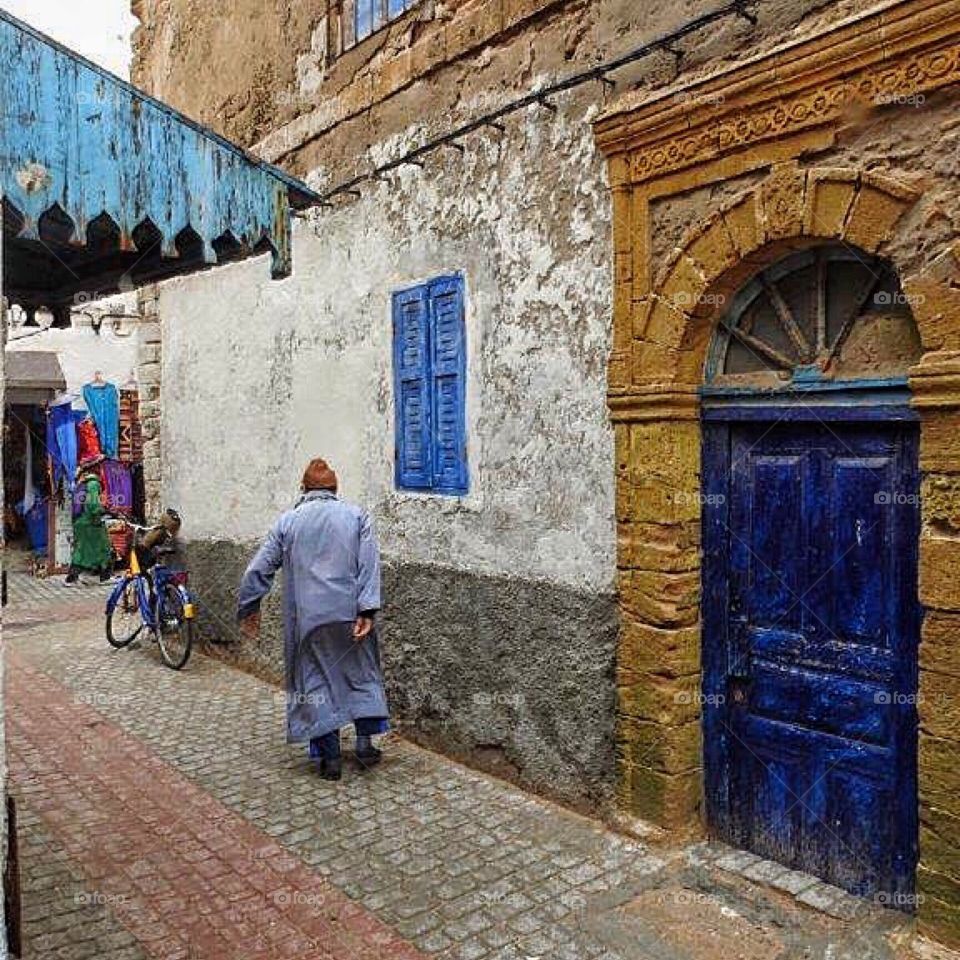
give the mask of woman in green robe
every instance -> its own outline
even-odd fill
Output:
[[[102,504],[100,478],[87,466],[82,465],[78,470],[79,495],[83,510],[74,518],[73,527],[74,541],[70,568],[65,583],[72,585],[77,583],[81,570],[93,571],[99,574],[101,582],[109,581],[112,574],[112,550],[107,532],[103,522],[105,511]]]

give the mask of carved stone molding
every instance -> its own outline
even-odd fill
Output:
[[[960,352],[927,354],[922,362],[910,370],[910,381],[913,405],[922,410],[960,410]]]
[[[814,127],[834,123],[854,111],[873,109],[960,82],[960,0],[899,0],[871,13],[840,24],[820,36],[794,42],[720,74],[675,86],[640,104],[626,99],[597,123],[597,136],[602,149],[608,154],[630,153],[630,180],[638,184],[727,154]]]
[[[696,420],[699,416],[700,402],[699,391],[696,385],[657,385],[644,389],[637,389],[627,394],[616,395],[609,398],[609,407],[613,422],[636,422],[648,420]]]

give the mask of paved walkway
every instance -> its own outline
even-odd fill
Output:
[[[283,696],[274,687],[200,655],[180,674],[164,668],[152,647],[114,651],[103,638],[100,587],[71,590],[14,573],[5,617],[8,747],[11,781],[20,809],[25,934],[30,958],[253,960],[311,958],[404,960],[427,956],[464,960],[664,960],[784,958],[867,960],[907,956],[905,927],[892,912],[826,897],[826,907],[846,920],[813,909],[821,888],[806,882],[807,903],[746,878],[752,872],[763,880],[768,867],[709,844],[653,848],[390,736],[383,765],[368,775],[348,769],[339,785],[319,780],[300,750],[283,744]]]

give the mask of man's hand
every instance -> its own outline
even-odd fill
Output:
[[[242,639],[254,641],[258,639],[260,630],[261,616],[260,611],[255,611],[240,621],[239,626]]]
[[[353,631],[353,637],[356,642],[362,642],[370,633],[374,624],[373,618],[361,616],[359,616],[355,623]]]

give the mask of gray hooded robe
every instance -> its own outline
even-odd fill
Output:
[[[375,532],[368,513],[325,490],[305,492],[293,509],[281,515],[247,569],[240,585],[238,615],[241,619],[258,610],[263,597],[268,593],[277,570],[283,567],[288,742],[303,742],[340,728],[359,718],[386,718],[388,714],[376,630],[358,644],[351,633],[358,615],[375,613],[380,607],[380,555]]]

